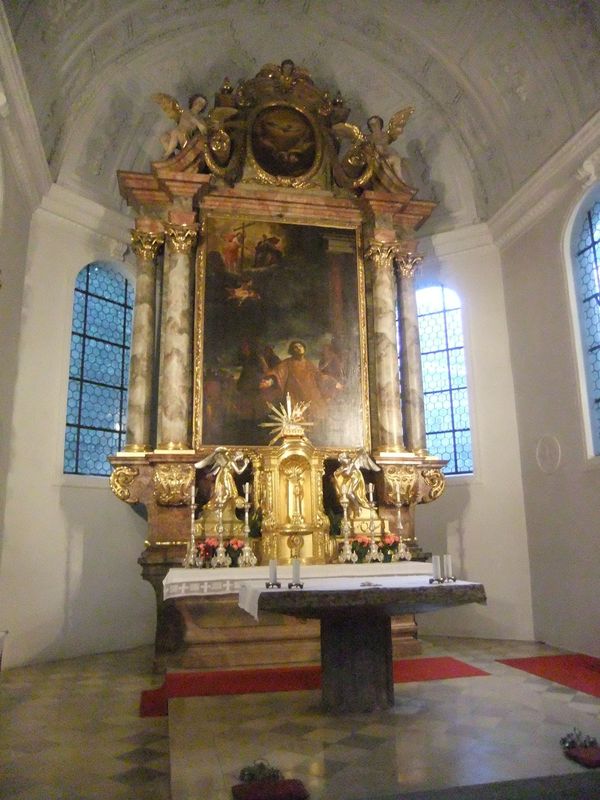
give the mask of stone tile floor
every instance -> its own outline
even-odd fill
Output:
[[[150,648],[92,656],[4,671],[0,677],[0,797],[15,800],[101,800],[229,800],[240,767],[264,757],[288,776],[302,779],[310,790],[312,800],[345,800],[405,791],[580,771],[585,769],[563,758],[558,739],[575,726],[600,739],[600,700],[497,663],[495,659],[561,652],[536,643],[430,637],[423,641],[423,656],[451,655],[489,672],[490,676],[396,685],[396,707],[382,714],[337,717],[320,713],[317,692],[178,699],[171,702],[169,719],[138,717],[139,691],[162,683],[151,671]]]

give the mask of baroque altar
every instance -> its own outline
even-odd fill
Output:
[[[226,77],[210,102],[201,94],[192,95],[185,109],[171,96],[157,93],[153,98],[166,114],[162,156],[146,173],[119,171],[120,191],[136,215],[130,241],[137,268],[128,405],[127,445],[112,457],[111,487],[116,496],[147,517],[148,537],[139,564],[157,594],[156,664],[163,667],[173,654],[189,653],[180,664],[210,666],[318,660],[318,628],[273,616],[251,630],[225,597],[183,603],[163,597],[163,580],[171,568],[198,563],[196,548],[215,540],[216,568],[228,569],[244,542],[246,563],[317,564],[350,562],[359,538],[370,541],[366,558],[378,558],[386,540],[399,542],[407,558],[424,559],[416,534],[415,507],[436,500],[444,491],[443,461],[427,451],[414,282],[419,262],[415,232],[431,213],[435,204],[417,199],[405,176],[405,165],[393,146],[414,110],[400,110],[387,123],[372,115],[363,128],[355,123],[341,93],[318,87],[307,70],[286,59],[235,85]],[[409,617],[394,621],[398,645],[414,646],[415,620]],[[214,661],[205,655],[214,644]]]

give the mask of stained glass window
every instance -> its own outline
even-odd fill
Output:
[[[131,284],[108,264],[96,261],[81,270],[76,279],[74,295],[64,460],[64,473],[102,476],[111,473],[107,456],[124,449],[126,428],[127,393],[133,300],[134,294]]]
[[[427,448],[431,454],[448,460],[445,475],[473,473],[473,465],[469,408],[460,298],[454,291],[441,285],[417,289],[417,305],[422,364]]]
[[[587,391],[594,455],[600,455],[600,200],[593,203],[586,211],[580,229],[574,231],[575,243],[575,268],[574,272],[587,386]]]

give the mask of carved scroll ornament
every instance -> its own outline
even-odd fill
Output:
[[[110,476],[109,481],[110,487],[113,493],[121,500],[125,502],[132,503],[138,502],[137,496],[131,497],[131,488],[133,483],[139,474],[138,468],[127,466],[119,466],[114,468]]]

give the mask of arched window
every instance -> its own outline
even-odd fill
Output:
[[[589,197],[576,217],[572,232],[573,278],[580,330],[582,359],[585,376],[585,384],[592,448],[594,455],[600,455],[600,186]]]
[[[423,379],[427,448],[431,454],[449,460],[444,474],[467,474],[473,472],[473,463],[467,382],[462,325],[461,302],[456,292],[441,285],[419,288],[416,293]]]
[[[74,295],[64,460],[64,473],[91,475],[108,475],[111,471],[106,457],[124,448],[126,429],[127,391],[132,310],[134,293],[131,284],[107,262],[93,262],[80,271],[76,279]]]

